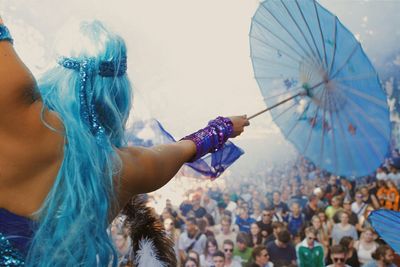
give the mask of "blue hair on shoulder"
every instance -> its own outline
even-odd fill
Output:
[[[82,101],[82,81],[79,71],[58,65],[45,72],[39,80],[39,88],[44,105],[43,113],[49,110],[58,114],[63,123],[64,129],[55,129],[65,136],[64,157],[54,184],[37,215],[38,219],[37,227],[26,260],[26,266],[104,266],[117,266],[117,254],[107,229],[111,215],[116,213],[117,202],[114,186],[114,178],[118,178],[121,167],[120,159],[114,149],[125,145],[124,136],[125,125],[131,108],[132,90],[126,74],[121,74],[102,76],[96,71],[103,62],[112,62],[117,69],[120,61],[126,59],[126,46],[122,38],[110,31],[99,21],[81,22],[76,30],[63,34],[68,38],[62,42],[61,56],[78,60],[93,59],[93,70],[89,73],[85,87],[87,104],[92,107],[100,124],[104,129],[105,138],[99,143],[82,112],[85,107]],[[42,119],[45,124],[51,127],[46,121]]]

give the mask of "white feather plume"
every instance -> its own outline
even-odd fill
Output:
[[[153,241],[147,238],[144,238],[140,240],[139,245],[139,249],[137,252],[136,257],[135,255],[136,266],[141,267],[167,267],[164,263],[157,258],[157,255],[156,250],[154,246]]]

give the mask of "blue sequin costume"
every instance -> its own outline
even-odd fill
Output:
[[[4,209],[0,208],[0,266],[11,266],[15,267],[18,266],[24,266],[24,260],[29,248],[30,241],[33,235],[34,223],[33,221],[25,217],[20,216],[10,212]]]

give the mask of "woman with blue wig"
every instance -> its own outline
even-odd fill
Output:
[[[98,21],[80,23],[75,32],[79,35],[72,45],[61,50],[56,62],[37,82],[15,52],[10,32],[0,18],[0,225],[0,266],[117,266],[117,255],[107,230],[108,225],[131,198],[135,195],[156,190],[168,182],[185,162],[195,160],[210,152],[220,149],[228,138],[237,137],[249,123],[246,116],[220,117],[209,122],[207,126],[175,143],[148,148],[128,147],[124,140],[124,130],[131,106],[132,90],[126,73],[127,65],[127,51],[123,39],[106,28]],[[144,259],[143,252],[136,257],[136,266],[173,266],[161,260],[159,254],[150,254],[150,258]],[[150,242],[140,244],[152,248],[156,245]]]

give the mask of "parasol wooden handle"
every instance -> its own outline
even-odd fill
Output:
[[[289,101],[301,95],[305,95],[303,94],[305,93],[301,92],[288,98],[279,102],[276,104],[261,111],[254,114],[249,117],[248,116],[248,120],[250,120],[260,115],[261,114],[265,113],[267,111],[271,110],[276,107]]]

